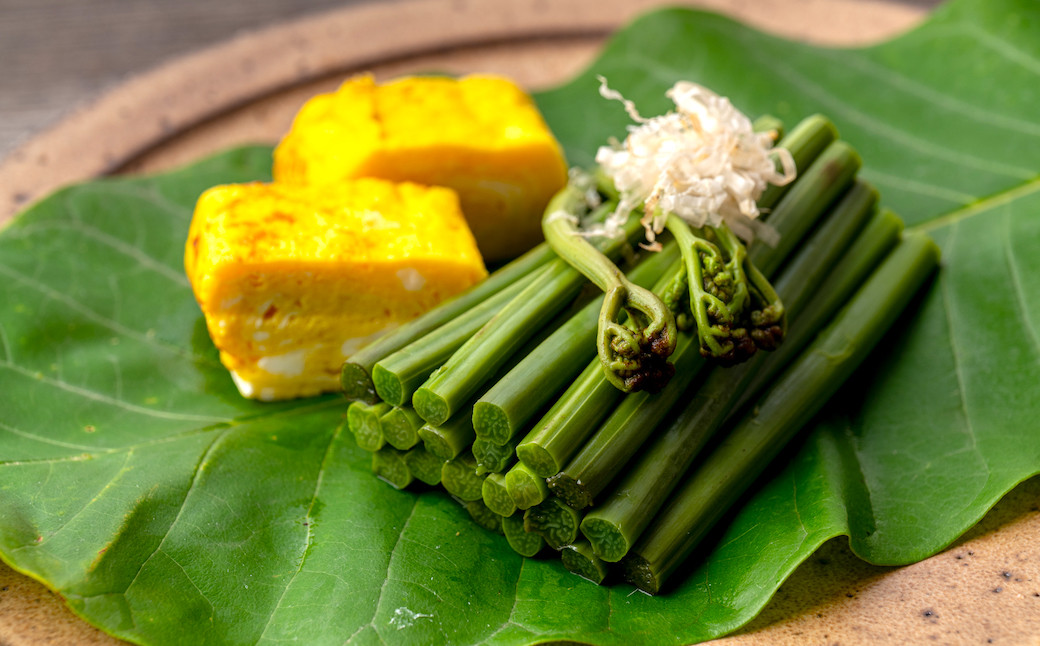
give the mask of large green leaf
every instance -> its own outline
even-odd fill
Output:
[[[609,644],[689,642],[724,634],[751,619],[790,572],[825,540],[846,533],[858,555],[878,563],[905,563],[928,556],[953,541],[1012,487],[1040,470],[1039,402],[1033,394],[1040,374],[1040,224],[1040,8],[1031,0],[958,0],[942,8],[919,30],[883,45],[861,50],[818,49],[769,37],[714,15],[678,10],[649,14],[618,34],[586,75],[537,99],[574,163],[585,163],[608,136],[623,134],[627,118],[617,104],[599,99],[593,74],[602,74],[650,115],[666,108],[663,90],[679,78],[698,80],[730,96],[746,113],[773,113],[790,122],[816,110],[829,115],[865,158],[864,174],[911,226],[930,231],[943,247],[945,267],[938,279],[793,452],[757,487],[715,542],[668,593],[652,599],[623,586],[603,589],[568,574],[557,562],[520,559],[499,538],[475,527],[459,507],[439,493],[395,492],[371,476],[367,459],[341,432],[344,404],[336,397],[267,406],[242,400],[219,364],[181,269],[182,246],[195,197],[210,184],[267,177],[271,150],[257,147],[228,153],[180,172],[149,179],[115,179],[67,189],[30,208],[0,234],[0,276],[4,282],[0,326],[0,553],[6,562],[56,588],[79,614],[115,635],[143,643],[252,643],[298,639],[307,643],[522,643],[562,637]]]

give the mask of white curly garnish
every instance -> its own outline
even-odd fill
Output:
[[[796,172],[793,159],[787,149],[773,148],[775,132],[754,133],[750,119],[734,107],[730,101],[695,83],[680,81],[665,93],[675,104],[676,110],[648,120],[640,116],[633,103],[608,86],[605,78],[599,77],[601,96],[621,101],[630,117],[641,125],[631,126],[624,142],[615,142],[598,150],[596,160],[613,181],[620,194],[618,207],[602,226],[608,235],[616,232],[634,210],[642,206],[645,214],[642,220],[650,243],[663,229],[667,214],[673,213],[695,227],[727,225],[736,234],[748,242],[757,236],[768,244],[776,244],[777,233],[758,219],[757,200],[768,184],[783,185],[793,180]]]

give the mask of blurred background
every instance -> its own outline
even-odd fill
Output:
[[[176,57],[225,40],[237,35],[322,11],[365,4],[395,4],[397,0],[0,0],[0,59],[4,67],[0,79],[0,158],[68,113],[130,77]],[[938,0],[861,0],[866,3],[907,5],[927,9],[939,4]],[[505,11],[509,0],[455,0],[457,4],[485,4],[489,11]],[[750,5],[763,0],[732,0],[732,5]]]
[[[130,75],[143,72],[167,60],[222,41],[246,31],[258,29],[320,11],[379,0],[0,0],[0,59],[4,67],[0,79],[0,159],[34,133],[56,121],[70,109],[109,89]]]

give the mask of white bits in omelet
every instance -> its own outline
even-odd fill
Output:
[[[304,374],[308,352],[305,348],[280,355],[261,357],[257,362],[257,368],[273,376],[289,378],[298,377]],[[254,398],[264,401],[271,401],[280,398],[277,389],[270,387],[257,387],[257,383],[265,383],[266,379],[254,382],[235,371],[230,371],[231,376],[234,383],[243,397]]]
[[[257,389],[253,383],[241,377],[242,376],[232,370],[230,373],[233,381],[243,397],[256,399],[267,402],[274,401],[281,398],[277,390],[270,386]]]
[[[385,331],[414,318],[487,276],[471,234],[466,227],[456,194],[449,189],[362,178],[326,187],[251,183],[213,187],[199,199],[185,246],[185,268],[221,361],[244,397],[267,401],[312,396],[341,389],[340,372],[344,360]]]
[[[305,349],[302,349],[279,355],[260,357],[257,363],[259,368],[271,374],[286,377],[296,377],[303,374],[306,362],[307,353]]]
[[[419,271],[411,267],[407,267],[398,270],[396,273],[406,291],[413,292],[421,290],[426,285],[426,279]]]
[[[244,378],[235,371],[231,370],[230,373],[232,380],[242,396],[248,398],[254,397],[255,389],[252,383]]]

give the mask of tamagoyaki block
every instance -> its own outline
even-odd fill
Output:
[[[309,396],[339,389],[340,364],[367,341],[420,314],[486,277],[487,271],[459,207],[457,195],[451,189],[367,178],[318,187],[257,183],[215,186],[199,198],[186,242],[185,268],[211,337],[242,395],[263,400]]]
[[[464,214],[485,259],[491,261],[514,257],[541,241],[541,218],[549,199],[567,182],[567,167],[562,150],[530,96],[510,80],[494,76],[474,75],[456,79],[444,77],[406,77],[379,85],[369,74],[347,80],[337,91],[312,97],[299,111],[291,128],[274,151],[274,176],[276,182],[329,185],[349,178],[372,177],[450,187],[458,192]]]

